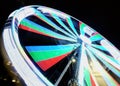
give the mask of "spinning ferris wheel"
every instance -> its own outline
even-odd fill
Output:
[[[14,11],[8,18],[8,20],[5,25],[3,33],[3,39],[4,49],[7,55],[6,58],[11,62],[19,76],[24,82],[27,86],[83,86],[120,86],[120,54],[119,50],[101,35],[95,30],[90,27],[84,23],[69,15],[57,10],[50,8],[42,6],[38,6],[37,5],[33,6],[27,6]]]

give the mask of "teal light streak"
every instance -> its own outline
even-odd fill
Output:
[[[112,78],[110,77],[107,72],[105,73],[104,71],[106,71],[105,69],[101,70],[100,72],[103,78],[103,77],[107,84],[108,84],[108,86],[116,86],[114,81],[112,80]],[[96,57],[90,52],[91,49],[89,48],[90,50],[87,49],[87,51],[92,61],[94,64],[97,64],[98,63],[98,65],[95,66],[99,67],[99,68],[102,67],[103,68],[101,64],[99,64],[99,62],[97,60]],[[93,53],[95,54],[94,51],[92,50]],[[107,73],[107,74],[106,73]],[[112,82],[112,83],[111,82]]]
[[[82,23],[79,28],[80,28],[81,35],[84,35],[85,34],[84,27],[87,25],[83,23]]]
[[[109,63],[118,68],[118,69],[120,69],[120,63],[115,59],[113,57],[109,56],[103,52],[100,51],[92,47],[89,46],[86,47],[91,50],[94,53],[103,58],[105,61],[108,61],[109,60]],[[106,57],[104,58],[104,57]],[[107,59],[109,59],[107,60]],[[106,58],[106,59],[105,59]]]
[[[103,38],[100,34],[96,34],[96,35],[90,37],[91,42],[92,41],[95,41],[103,39]]]
[[[96,55],[96,56],[100,61],[101,59],[101,63],[102,61],[105,65],[105,66],[109,68],[109,70],[110,70],[114,73],[120,78],[120,71],[119,71],[114,67],[104,60],[100,57]]]
[[[70,33],[75,37],[76,37],[74,33],[65,25],[59,17],[55,14],[51,14],[54,19],[62,26]]]
[[[53,22],[41,13],[42,12],[36,11],[36,13],[37,17],[41,19],[45,22],[51,26],[55,29],[60,31],[70,37],[74,39],[73,35],[72,37],[71,34],[68,33],[58,26]]]
[[[92,46],[98,49],[102,50],[107,51],[102,45],[92,44],[91,43]]]
[[[76,35],[76,36],[80,37],[79,36],[76,30],[70,17],[69,18],[68,16],[67,21],[69,25]]]
[[[54,32],[50,30],[49,29],[35,23],[27,19],[23,19],[21,22],[21,24],[30,28],[37,31],[48,35],[48,36],[52,36],[52,37],[64,40],[73,41],[71,42],[75,42],[77,41],[73,39],[62,35]]]

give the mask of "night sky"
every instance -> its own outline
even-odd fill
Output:
[[[17,9],[27,5],[41,5],[49,7],[56,9],[57,9],[73,16],[87,24],[96,30],[100,33],[106,38],[112,42],[113,44],[119,48],[120,46],[119,29],[119,22],[120,14],[119,16],[120,9],[119,5],[120,3],[115,0],[109,0],[109,2],[105,2],[101,0],[100,1],[96,0],[76,0],[78,1],[70,0],[1,0],[0,3],[0,10],[1,8],[0,17],[0,30],[2,30],[2,28],[7,18],[11,12]]]
[[[100,1],[96,0],[77,0],[1,0],[0,3],[0,11],[1,9],[0,16],[0,37],[1,35],[3,26],[7,18],[11,12],[15,10],[24,6],[31,5],[41,5],[53,8],[64,12],[71,15],[72,16],[80,20],[85,23],[91,27],[96,30],[111,42],[119,49],[120,49],[120,25],[120,14],[119,16],[120,10],[119,3],[114,0],[109,0],[109,2],[106,2],[99,0]],[[2,56],[0,56],[1,60],[0,58],[0,86],[9,86],[13,86],[12,81],[11,83],[10,78],[8,81],[2,80],[2,78],[7,77],[9,77],[7,73],[3,67],[2,65],[3,65],[2,61]],[[2,82],[2,85],[1,84]],[[9,84],[6,84],[7,83]]]

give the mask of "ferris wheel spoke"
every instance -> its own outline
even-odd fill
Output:
[[[78,82],[80,86],[90,85],[91,86],[95,86],[97,84],[94,76],[93,75],[92,71],[90,67],[90,63],[89,65],[90,61],[90,60],[87,54],[86,47],[85,49],[84,43],[82,43],[81,52],[81,56],[79,69],[77,70],[79,70],[78,73]]]
[[[87,64],[86,59],[87,57],[85,53],[85,48],[84,43],[82,43],[81,52],[81,57],[79,69],[78,76],[78,81],[79,79],[78,84],[79,82],[80,86],[84,86],[84,82],[85,76],[84,71],[86,70],[84,70],[86,66],[85,64],[84,66],[85,62]]]
[[[102,40],[101,43],[102,46],[106,48],[107,52],[108,50],[109,52],[112,56],[113,58],[117,59],[117,62],[118,60],[120,64],[120,57],[119,59],[120,55],[120,51],[112,44],[106,40]]]
[[[115,67],[120,70],[120,64],[118,60],[108,55],[107,55],[104,53],[92,47],[90,47],[91,49],[90,50],[92,51],[103,59],[107,62],[114,66]]]
[[[77,53],[78,55],[77,49],[73,54],[72,56],[65,67],[61,74],[57,80],[55,84],[55,86],[59,86],[58,85],[64,76],[71,64],[75,62],[72,60],[75,60],[76,56]],[[78,70],[75,70],[77,73],[79,69],[76,69]],[[76,72],[75,74],[72,75],[76,76]],[[77,74],[77,76],[78,76],[78,75]]]
[[[54,19],[62,26],[64,27],[64,29],[68,31],[72,36],[76,38],[75,34],[66,26],[63,22],[57,15],[52,13],[53,14],[51,14]]]
[[[99,49],[103,51],[107,51],[102,45],[92,44],[90,45],[93,47]]]
[[[95,81],[93,81],[93,78],[90,72],[89,68],[90,67],[84,69],[84,76],[85,74],[84,79],[85,81],[84,80],[84,85],[82,86],[85,86],[85,82],[86,84],[87,86],[91,85],[89,86],[95,86]]]
[[[102,40],[104,38],[98,33],[96,34],[91,36],[90,39],[92,42],[95,41]]]
[[[39,34],[51,37],[59,39],[66,40],[74,42],[75,42],[77,41],[73,39],[63,35],[57,33],[50,30],[49,29],[35,23],[27,19],[23,19],[25,20],[21,21],[21,23],[19,27],[20,28],[24,30],[25,30]]]
[[[98,83],[101,83],[102,82],[105,86],[106,84],[110,86],[116,85],[114,86],[116,86],[120,85],[114,80],[116,79],[113,79],[111,75],[107,72],[103,66],[99,63],[94,54],[92,54],[93,53],[93,50],[92,53],[91,52],[90,50],[87,50],[88,54],[91,58],[92,63],[93,61],[92,67],[93,67],[95,71],[98,71],[96,72],[100,75],[98,76],[103,80],[101,82],[98,81]],[[105,81],[105,82],[104,83],[104,81]],[[111,83],[113,84],[110,84]]]
[[[82,22],[79,26],[81,35],[85,35],[84,27],[87,26],[83,23]]]
[[[75,34],[77,38],[78,36],[79,38],[79,34],[78,34],[76,29],[73,23],[73,22],[69,16],[67,19],[66,19],[68,24]]]
[[[55,29],[61,32],[74,39],[74,37],[70,34],[61,28],[48,18],[43,14],[41,12],[37,11],[36,10],[36,15],[35,16],[37,17],[48,24],[49,25],[53,27]]]
[[[110,56],[104,55],[106,54],[102,55],[97,55],[94,53],[95,51],[96,50],[92,50],[92,54],[93,52],[96,57],[97,57],[97,60],[98,58],[101,62],[102,63],[104,64],[105,70],[107,67],[107,69],[112,71],[116,76],[120,78],[120,66],[119,62],[112,57]],[[108,58],[110,59],[106,59],[106,57]],[[101,52],[96,52],[99,53]],[[101,54],[103,54],[102,52]]]
[[[98,56],[96,56],[105,66],[106,69],[110,70],[116,75],[120,78],[120,70],[115,67],[109,63],[105,61],[105,60]]]
[[[76,46],[76,44],[70,44],[68,45],[61,45],[47,46],[26,46],[27,51],[29,52],[31,56],[34,60],[36,62],[37,62],[38,65],[45,71],[54,65],[58,62],[60,61],[68,55],[78,47],[80,45]]]
[[[62,72],[60,76],[57,81],[56,80],[55,86],[59,86],[58,85],[65,74],[67,70],[71,64],[72,63],[71,60],[70,60]]]

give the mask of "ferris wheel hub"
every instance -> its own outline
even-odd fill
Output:
[[[91,44],[91,40],[85,36],[81,35],[80,34],[80,38],[84,43]]]

